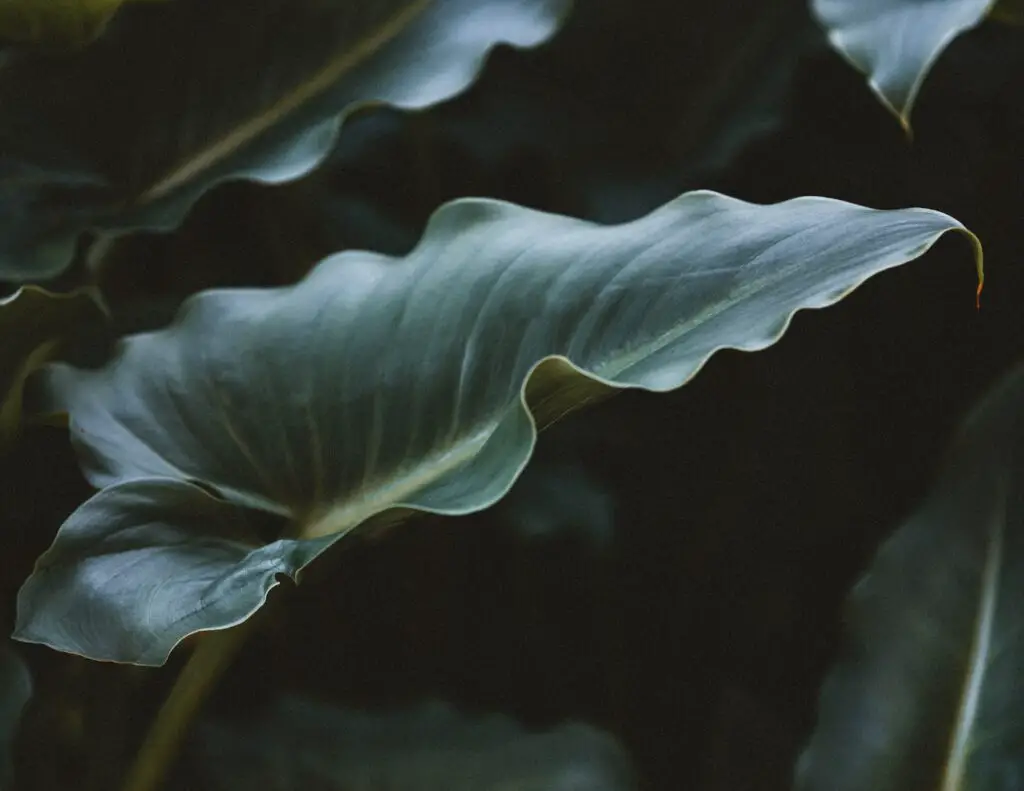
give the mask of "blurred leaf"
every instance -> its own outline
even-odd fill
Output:
[[[895,114],[905,129],[910,129],[910,116],[915,100],[929,70],[949,43],[958,35],[980,23],[992,5],[992,0],[813,0],[813,9],[827,31],[832,45],[857,68],[868,76],[870,85],[885,106]]]
[[[992,18],[998,21],[1013,24],[1024,24],[1024,0],[999,0],[995,5],[991,13]]]
[[[575,535],[590,545],[600,548],[606,547],[612,539],[614,530],[614,505],[611,495],[589,475],[581,463],[535,461],[522,474],[495,510],[495,517],[524,538],[540,539],[563,535]]]
[[[0,649],[0,789],[6,790],[11,787],[13,772],[10,751],[11,744],[15,736],[22,711],[32,695],[32,680],[27,668],[20,658],[6,646]]]
[[[195,751],[197,765],[215,791],[248,791],[253,788],[302,789],[385,791],[432,791],[443,788],[458,791],[628,791],[636,787],[630,763],[622,747],[610,735],[587,725],[572,722],[544,732],[528,732],[509,718],[499,715],[470,717],[440,703],[427,703],[412,709],[378,713],[344,710],[300,699],[285,699],[259,721],[240,726],[208,725],[201,730]]]
[[[202,193],[222,180],[244,178],[273,183],[297,178],[318,165],[331,149],[345,114],[354,107],[379,101],[410,109],[425,107],[460,92],[473,80],[489,50],[500,43],[532,47],[551,36],[568,9],[569,0],[393,0],[355,3],[338,0],[176,0],[125,8],[100,40],[77,55],[59,57],[27,52],[9,59],[0,71],[0,206],[0,279],[35,279],[53,276],[69,265],[79,233],[91,229],[115,233],[137,228],[169,230],[177,225]]]
[[[998,791],[1020,788],[1024,775],[1020,710],[1024,700],[1020,676],[1024,646],[1019,607],[1024,595],[1024,434],[1024,369],[1019,369],[976,409],[959,436],[943,473],[923,505],[884,546],[853,593],[848,614],[849,631],[845,656],[823,687],[818,728],[801,761],[797,788],[803,791],[921,791],[945,790]]]
[[[103,309],[94,294],[85,290],[64,294],[52,293],[36,287],[25,286],[9,297],[0,298],[0,405],[0,450],[12,439],[17,431],[22,411],[22,389],[27,377],[55,354],[62,340],[80,331],[86,323],[94,321],[103,315]]]
[[[88,371],[57,364],[48,379],[57,404],[67,411],[86,475],[102,491],[69,518],[19,595],[17,638],[96,658],[158,664],[190,631],[229,627],[257,608],[277,572],[294,573],[339,537],[381,513],[401,508],[455,516],[483,509],[504,496],[530,458],[538,429],[572,409],[628,386],[663,392],[685,384],[718,348],[760,350],[780,338],[796,309],[830,306],[871,275],[920,256],[945,232],[965,228],[947,215],[921,209],[878,211],[824,198],[802,198],[763,207],[709,192],[692,192],[629,224],[602,226],[493,201],[467,199],[448,204],[434,215],[419,245],[403,260],[355,250],[326,259],[294,288],[207,291],[189,300],[170,329],[128,338],[105,370]],[[225,538],[228,505],[206,497],[187,481],[200,481],[234,505],[287,517],[298,540],[265,545],[240,527]]]
[[[103,31],[110,19],[125,2],[162,2],[166,0],[4,0],[0,5],[0,40],[17,43],[68,46],[78,46],[92,41]]]

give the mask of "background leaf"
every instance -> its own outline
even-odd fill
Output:
[[[0,648],[0,789],[8,789],[13,779],[13,771],[11,763],[10,746],[15,736],[22,711],[32,695],[32,679],[25,663],[7,646]]]
[[[1012,24],[1024,24],[1024,2],[1021,0],[998,0],[992,10],[991,14],[993,18],[999,21]]]
[[[167,0],[5,0],[0,6],[0,40],[19,43],[66,46],[78,46],[90,42],[101,33],[111,18],[125,2],[163,2]]]
[[[223,180],[244,178],[273,183],[297,178],[317,166],[330,151],[345,113],[365,103],[387,103],[407,109],[422,108],[458,93],[472,81],[489,50],[500,43],[532,47],[551,36],[568,10],[569,0],[396,0],[356,3],[333,0],[235,0],[214,4],[194,0],[126,7],[96,44],[74,56],[49,56],[31,52],[11,57],[0,71],[0,102],[5,109],[0,125],[0,192],[6,220],[0,221],[0,279],[35,279],[53,276],[69,264],[80,232],[91,229],[113,233],[135,228],[170,229],[178,224],[201,193]]]
[[[502,715],[470,716],[437,701],[399,710],[372,712],[341,709],[293,697],[280,701],[255,722],[206,724],[195,739],[195,764],[214,791],[233,791],[258,787],[271,777],[287,788],[347,789],[421,791],[445,788],[454,791],[498,791],[512,788],[522,791],[627,791],[636,787],[629,760],[611,735],[577,722],[534,733]]]
[[[66,408],[88,479],[104,491],[69,519],[20,596],[18,637],[90,656],[148,663],[170,651],[176,641],[177,612],[190,611],[210,629],[231,625],[219,613],[228,605],[138,573],[138,545],[125,555],[111,554],[96,535],[114,532],[121,500],[133,509],[137,486],[181,490],[179,481],[202,481],[226,500],[288,518],[291,534],[311,539],[336,538],[381,513],[398,508],[454,515],[485,509],[506,493],[532,455],[537,426],[624,386],[663,392],[686,383],[718,348],[762,349],[779,338],[795,310],[835,303],[870,275],[918,257],[948,230],[965,231],[952,217],[926,210],[878,211],[818,197],[759,207],[707,191],[686,194],[636,222],[604,227],[493,201],[462,199],[437,211],[419,245],[403,260],[355,250],[327,259],[297,286],[280,289],[214,290],[192,298],[169,330],[131,337],[103,371],[56,366],[50,379],[56,402]],[[129,579],[138,586],[121,621],[86,617],[68,601],[120,609]],[[223,560],[215,578],[252,580],[249,555]],[[138,630],[159,640],[142,656],[123,651]],[[100,552],[107,574],[83,574],[76,567]],[[233,583],[216,592],[252,601],[252,593]],[[82,625],[72,641],[58,623],[65,619]],[[91,516],[98,502],[110,513],[99,521]],[[188,579],[187,559],[171,578]]]
[[[924,791],[930,789],[993,791],[1018,787],[1024,774],[1019,711],[1024,700],[1019,674],[1024,646],[1018,606],[1024,594],[1024,500],[1020,487],[1024,466],[1024,369],[1019,368],[970,416],[930,497],[881,550],[863,580],[856,586],[849,605],[846,655],[826,683],[821,699],[818,728],[802,759],[797,786],[802,791]]]
[[[12,439],[17,430],[22,410],[22,390],[28,376],[48,360],[57,350],[63,340],[90,327],[105,314],[97,297],[91,292],[82,290],[66,294],[55,294],[36,287],[23,287],[11,296],[0,298],[0,448]]]
[[[981,22],[992,5],[991,0],[813,0],[814,12],[825,27],[832,45],[857,68],[868,76],[869,84],[884,105],[894,113],[905,128],[910,129],[910,116],[914,102],[929,70],[945,48],[956,36]]]

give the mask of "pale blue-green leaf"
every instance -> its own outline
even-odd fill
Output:
[[[1024,590],[1024,367],[1013,373],[971,416],[953,448],[945,468],[926,501],[883,547],[850,598],[845,655],[824,685],[818,727],[799,765],[797,788],[801,791],[1007,791],[1024,787],[1024,730],[1019,713],[1024,704],[1024,626],[1019,608]]]
[[[833,46],[858,69],[867,75],[871,87],[885,106],[893,112],[906,130],[910,128],[910,115],[916,98],[929,70],[949,43],[958,35],[980,23],[993,4],[993,0],[812,0],[813,10],[826,30]]]
[[[954,218],[928,210],[877,211],[825,198],[803,198],[761,207],[706,191],[686,194],[632,223],[604,226],[487,200],[459,200],[437,211],[418,246],[402,260],[356,250],[326,259],[293,288],[208,291],[190,299],[169,329],[127,338],[107,367],[96,372],[55,365],[47,378],[55,405],[69,411],[72,436],[89,480],[99,488],[147,478],[202,481],[239,507],[260,509],[291,519],[290,534],[311,539],[338,537],[377,515],[397,508],[457,515],[486,508],[506,493],[532,455],[537,427],[576,406],[626,386],[664,392],[686,383],[718,348],[758,350],[778,340],[796,310],[831,305],[871,275],[922,255],[946,231],[966,231]],[[105,577],[77,578],[76,591],[29,582],[33,600],[19,608],[19,635],[87,653],[52,633],[48,597],[86,600],[107,597]],[[88,647],[89,656],[125,656],[105,649],[132,641],[120,629],[149,629],[141,622],[109,620],[111,633]],[[79,512],[62,527],[53,549],[69,562],[89,559],[88,544],[67,552],[58,548],[84,530]],[[205,628],[229,625],[211,616]],[[178,575],[191,574],[185,561]]]
[[[25,280],[52,277],[69,264],[79,235],[89,229],[112,235],[137,228],[168,230],[176,226],[203,192],[228,179],[249,179],[272,183],[298,178],[318,165],[330,151],[346,114],[368,103],[386,103],[409,109],[421,109],[457,94],[473,80],[489,51],[498,44],[532,47],[551,37],[568,11],[571,0],[226,0],[211,4],[197,0],[124,7],[98,42],[72,57],[25,53],[6,61],[0,77],[0,279]]]

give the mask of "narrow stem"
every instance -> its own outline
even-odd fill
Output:
[[[122,791],[157,791],[166,773],[177,757],[190,724],[223,673],[227,668],[251,632],[258,618],[254,616],[237,626],[200,635],[198,644],[184,666],[151,726],[122,787]]]

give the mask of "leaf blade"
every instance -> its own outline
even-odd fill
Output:
[[[8,219],[0,224],[0,278],[20,280],[50,277],[68,266],[76,237],[87,229],[116,235],[133,229],[172,230],[206,191],[227,180],[246,179],[271,184],[296,179],[317,167],[332,150],[345,116],[373,102],[420,110],[459,93],[473,82],[491,49],[500,44],[529,48],[550,39],[568,12],[570,0],[404,0],[354,4],[328,0],[262,0],[257,4],[238,0],[212,5],[194,0],[126,8],[108,34],[75,58],[14,57],[0,71],[0,102],[5,108],[0,130],[6,160],[0,170],[0,194]],[[182,62],[182,42],[188,42],[189,60]]]
[[[884,106],[892,112],[906,130],[910,131],[910,115],[915,101],[930,68],[953,39],[981,22],[993,4],[993,0],[944,0],[922,3],[911,0],[871,0],[865,3],[854,0],[813,0],[813,11],[828,33],[830,42],[853,66],[868,76],[869,84]]]
[[[331,542],[377,515],[396,509],[455,515],[481,510],[504,496],[533,454],[539,409],[542,420],[560,416],[580,402],[632,387],[661,392],[683,385],[721,348],[759,350],[779,339],[797,310],[831,305],[869,276],[919,256],[949,230],[970,234],[953,218],[925,210],[882,212],[822,198],[805,198],[762,207],[707,191],[687,194],[630,224],[603,226],[492,201],[464,199],[438,210],[418,246],[402,260],[356,250],[328,258],[296,287],[207,291],[189,301],[171,328],[128,338],[107,368],[94,372],[53,365],[48,378],[55,403],[69,412],[72,436],[90,482],[101,488],[152,478],[202,481],[237,506],[270,512],[292,520],[291,534]]]
[[[820,700],[819,725],[800,761],[797,789],[834,789],[989,789],[1011,787],[1023,770],[1019,749],[1022,734],[1014,712],[1020,706],[1019,659],[1023,647],[1015,606],[1024,590],[1024,544],[1021,527],[1021,497],[1015,489],[1022,468],[1020,403],[1024,390],[1024,370],[1018,369],[976,408],[964,426],[932,491],[914,515],[885,543],[849,600],[846,653],[826,682]]]
[[[254,539],[251,515],[189,483],[164,479],[143,479],[104,489],[80,507],[64,525],[52,547],[39,558],[32,576],[19,593],[15,640],[44,644],[66,652],[109,661],[147,665],[163,664],[172,649],[191,634],[211,628],[225,629],[243,622],[263,605],[279,573],[294,577],[328,545],[324,542],[283,540],[264,545]],[[37,617],[26,619],[25,612],[32,611]]]

